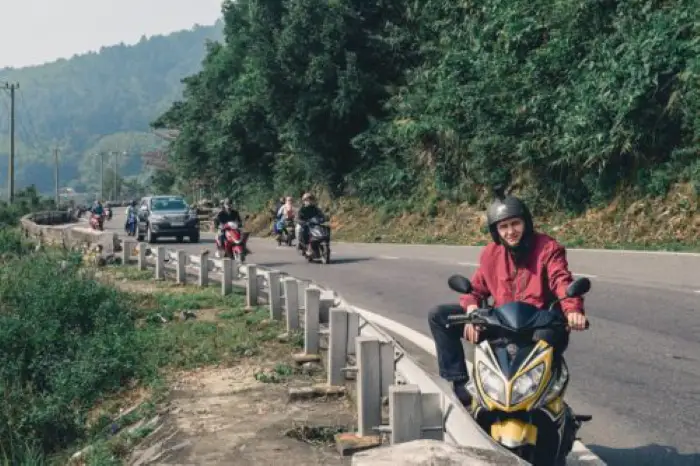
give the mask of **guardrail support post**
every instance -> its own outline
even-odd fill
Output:
[[[290,333],[299,329],[299,286],[296,279],[290,277],[283,279],[285,302],[287,332]]]
[[[375,435],[374,427],[381,426],[381,380],[380,357],[380,341],[373,337],[365,337],[361,336],[356,338],[357,368],[358,366],[357,381],[358,436],[363,437]]]
[[[146,253],[148,248],[148,244],[144,242],[140,242],[138,246],[138,269],[142,271],[146,270],[147,266],[146,257]]]
[[[200,254],[200,266],[198,276],[198,284],[200,287],[204,287],[208,286],[209,272],[209,264],[208,253],[204,252]]]
[[[319,322],[320,290],[316,288],[308,288],[305,292],[305,299],[306,303],[304,327],[304,350],[307,355],[317,355],[319,351],[319,333],[320,327]]]
[[[347,335],[347,355],[352,355],[353,357],[356,353],[356,347],[355,340],[359,333],[360,317],[358,313],[354,312],[348,312]]]
[[[331,309],[329,317],[330,329],[329,343],[327,361],[327,383],[331,386],[343,386],[345,377],[342,369],[345,367],[347,360],[347,343],[348,317],[349,313],[343,309]]]
[[[186,266],[187,258],[185,250],[177,250],[177,267],[176,282],[179,284],[185,284],[187,280],[186,273]]]
[[[440,393],[421,393],[421,411],[422,415],[421,432],[421,438],[442,441],[444,440],[443,395]]]
[[[127,265],[131,262],[131,255],[133,247],[134,242],[129,239],[124,239],[122,242],[122,264]]]
[[[157,280],[161,280],[165,278],[165,257],[166,251],[165,247],[156,247],[156,256],[157,262],[156,260],[155,279]]]
[[[312,283],[307,280],[302,280],[298,279],[298,289],[299,303],[300,309],[306,309],[306,291]]]
[[[380,359],[379,357],[381,376],[381,397],[389,397],[389,387],[395,383],[395,361],[394,346],[391,341],[381,341],[380,344]]]
[[[282,315],[282,311],[280,287],[280,272],[276,271],[270,271],[268,274],[269,300],[268,299],[270,314],[270,318],[273,320],[281,320]]]
[[[222,258],[222,284],[221,292],[223,296],[229,295],[232,291],[232,282],[233,264],[233,260],[230,258]]]
[[[392,445],[420,439],[422,435],[421,428],[423,424],[421,391],[417,385],[391,385],[389,388],[389,414],[391,433],[390,441]]]
[[[257,266],[254,264],[249,264],[247,267],[246,294],[246,306],[249,310],[258,305],[258,289]]]

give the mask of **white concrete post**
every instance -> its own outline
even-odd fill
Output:
[[[204,287],[208,286],[209,278],[209,263],[208,254],[205,252],[200,254],[200,266],[198,276],[198,284],[200,287]]]
[[[300,309],[306,309],[306,289],[308,289],[311,284],[311,282],[307,280],[303,280],[297,279],[298,286],[298,290],[299,302]]]
[[[186,266],[187,260],[186,252],[183,250],[177,250],[177,267],[176,282],[179,284],[185,284],[187,280]]]
[[[381,382],[381,397],[389,397],[389,387],[395,383],[395,364],[394,347],[392,341],[380,341],[380,360]]]
[[[342,369],[346,366],[347,360],[347,348],[348,312],[343,309],[331,309],[329,317],[330,331],[327,364],[328,364],[327,371],[328,385],[333,386],[340,386],[344,384],[345,376]]]
[[[348,318],[347,343],[347,355],[355,355],[356,346],[355,341],[356,337],[359,336],[359,332],[360,318],[359,314],[355,312],[348,312]]]
[[[122,242],[122,265],[128,265],[131,260],[131,255],[134,242],[129,239],[124,239]]]
[[[381,381],[380,358],[380,341],[373,337],[356,337],[357,370],[357,400],[358,436],[363,437],[376,435],[374,428],[381,425]]]
[[[293,278],[289,277],[283,280],[285,303],[287,330],[290,333],[299,329],[299,290],[297,280]]]
[[[281,320],[282,316],[282,308],[280,288],[280,272],[276,271],[269,271],[267,276],[269,291],[269,297],[268,304],[269,302],[270,320]]]
[[[246,307],[250,309],[258,305],[258,289],[257,266],[254,264],[249,264],[247,267],[246,292]]]
[[[420,439],[422,434],[421,428],[423,424],[422,409],[422,402],[421,393],[418,385],[391,385],[389,388],[389,415],[391,431],[390,441],[392,445]]]
[[[156,247],[156,260],[157,258],[155,273],[155,280],[161,280],[165,278],[165,257],[166,251],[165,247]]]
[[[307,288],[305,294],[306,310],[305,308],[304,341],[304,345],[305,353],[315,355],[319,353],[319,332],[320,328],[319,318],[320,296],[320,290],[316,288]]]
[[[230,258],[224,258],[222,261],[222,283],[221,292],[223,296],[231,294],[232,290],[232,282],[233,260]]]
[[[138,269],[141,270],[146,270],[147,266],[146,259],[146,253],[148,248],[148,244],[144,242],[139,243],[138,260]]]

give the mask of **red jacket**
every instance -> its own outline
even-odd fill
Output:
[[[461,297],[460,304],[465,308],[470,305],[478,305],[481,300],[493,295],[495,307],[514,301],[522,301],[540,308],[547,308],[556,298],[564,297],[568,286],[573,280],[566,258],[565,248],[552,238],[544,234],[534,233],[533,247],[524,265],[517,267],[505,246],[491,243],[484,248],[480,257],[480,265],[471,280],[473,291]],[[562,310],[566,313],[573,312],[583,312],[583,298],[565,298],[561,303]]]

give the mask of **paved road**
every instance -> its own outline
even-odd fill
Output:
[[[585,303],[593,325],[590,331],[575,334],[567,354],[572,376],[568,399],[576,411],[595,416],[581,431],[581,440],[610,465],[649,465],[700,466],[700,441],[696,432],[700,421],[700,255],[656,254],[573,250],[568,254],[574,274],[590,276],[594,286]],[[372,310],[429,336],[426,311],[436,303],[455,301],[457,296],[446,287],[446,280],[453,273],[471,274],[478,259],[478,248],[459,247],[340,243],[333,245],[333,263],[329,266],[307,263],[291,248],[278,248],[271,239],[252,239],[250,246],[254,253],[249,262],[276,268],[300,278],[308,278],[336,290],[355,305]],[[205,234],[200,244],[171,245],[193,252],[213,246],[212,235]],[[123,218],[116,216],[111,225],[123,225]]]

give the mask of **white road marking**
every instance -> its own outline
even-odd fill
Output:
[[[459,262],[456,264],[462,266],[475,267],[479,267],[479,264],[474,262]]]
[[[597,275],[588,274],[582,273],[572,272],[573,275],[577,277],[598,278],[597,277]]]
[[[380,255],[379,257],[380,259],[393,260],[397,260],[400,258],[395,256]]]

